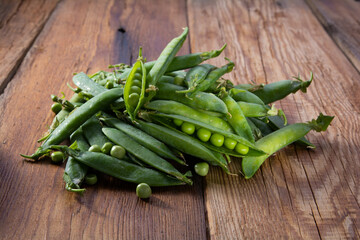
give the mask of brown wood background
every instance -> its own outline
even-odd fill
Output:
[[[359,140],[360,84],[360,3],[353,0],[279,0],[273,1],[197,0],[157,1],[73,0],[0,0],[0,239],[360,239],[360,233]],[[258,83],[269,83],[299,74],[307,78],[312,70],[316,77],[307,94],[297,93],[276,104],[287,113],[290,122],[309,121],[321,112],[335,116],[333,123],[325,133],[311,133],[307,136],[317,147],[314,151],[295,146],[289,146],[265,162],[254,178],[249,180],[224,174],[221,170],[213,168],[205,179],[196,177],[194,186],[154,189],[154,194],[148,202],[140,201],[135,194],[135,186],[102,175],[97,186],[87,188],[87,192],[82,196],[65,191],[62,179],[63,168],[44,161],[34,164],[24,162],[18,153],[32,153],[37,146],[36,142],[54,117],[48,110],[51,104],[50,94],[71,93],[66,84],[71,81],[72,73],[82,71],[90,73],[107,68],[108,64],[121,62],[130,63],[135,60],[139,46],[143,46],[145,55],[149,60],[156,59],[168,41],[179,34],[186,25],[190,28],[190,34],[180,53],[184,54],[218,48],[224,44],[229,44],[223,55],[233,60],[237,66],[228,78],[237,83],[245,83],[252,80]],[[233,159],[231,168],[234,172],[240,169],[240,160]],[[226,61],[222,57],[209,61],[220,66]]]

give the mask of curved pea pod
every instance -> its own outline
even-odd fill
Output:
[[[126,134],[145,147],[154,152],[160,156],[166,158],[171,159],[179,163],[179,164],[186,165],[186,163],[182,160],[177,157],[176,156],[165,144],[155,138],[140,130],[124,122],[123,122],[116,118],[104,118],[102,119],[109,127],[114,127],[120,130]]]
[[[79,162],[75,159],[73,157],[69,157],[66,164],[64,172],[63,178],[65,182],[65,189],[72,192],[76,192],[80,193],[85,191],[85,189],[81,189],[80,185],[83,181],[86,175],[88,170],[88,166],[84,165],[85,164]],[[78,149],[82,151],[87,151],[90,147],[88,143],[84,137],[83,134],[82,128],[81,127],[73,133],[70,137],[70,140],[72,143],[76,141]]]
[[[223,114],[227,114],[228,112],[227,108],[223,101],[213,94],[209,93],[201,92],[196,93],[192,99],[187,98],[184,93],[177,92],[186,89],[177,85],[166,83],[158,83],[157,87],[159,90],[154,98],[162,100],[171,100],[179,102],[191,107],[200,109],[208,111],[218,112]]]
[[[105,126],[102,130],[105,135],[113,142],[125,148],[129,152],[148,165],[168,174],[171,175],[184,182],[191,185],[192,181],[182,174],[174,167],[167,161],[148,149],[143,146],[131,138],[121,131],[117,129],[106,127]]]
[[[270,128],[274,131],[279,130],[277,129],[283,128],[286,124],[286,123],[283,118],[282,118],[279,116],[269,116],[268,118],[267,116],[268,123],[267,123]],[[308,148],[315,148],[315,145],[314,145],[310,142],[304,137],[303,137],[296,141],[297,144],[305,146]]]
[[[178,102],[169,100],[155,100],[145,105],[145,108],[163,113],[181,115],[198,121],[203,122],[212,126],[223,130],[229,132],[233,132],[233,131],[230,125],[224,120],[220,118],[213,116],[207,115],[204,113]]]
[[[263,101],[256,95],[253,93],[243,89],[239,89],[233,88],[229,91],[229,93],[234,100],[237,101],[241,101],[251,103],[259,104],[261,105],[265,105]]]
[[[249,117],[251,118],[248,118],[261,132],[262,137],[267,135],[273,132],[274,131],[268,124],[263,121],[256,118]]]
[[[177,92],[181,93],[189,93],[195,91],[197,85],[204,81],[209,73],[216,68],[215,66],[208,64],[204,64],[193,67],[189,70],[186,75],[185,82],[188,88],[188,89],[183,90]]]
[[[307,123],[297,123],[289,125],[278,130],[262,138],[255,143],[255,146],[270,154],[270,155],[290,144],[305,136],[309,131],[314,130],[318,132],[325,131],[333,119],[335,117],[320,114],[318,118]],[[268,157],[268,155],[262,155],[264,156],[252,157],[244,157],[242,161],[242,168],[245,178],[247,179],[252,177],[262,164]]]
[[[229,112],[229,113],[230,114],[226,115],[227,120],[237,134],[248,140],[253,143],[255,142],[254,135],[253,137],[252,131],[240,107],[237,103],[227,92],[223,91],[221,94],[222,99],[226,105]]]
[[[140,48],[139,53],[139,57],[136,63],[135,63],[131,72],[126,80],[126,83],[124,89],[124,98],[126,110],[130,117],[133,121],[135,120],[137,111],[140,109],[144,102],[146,83],[146,70],[144,66],[142,55],[142,48]],[[136,81],[140,81],[140,83],[136,83]]]
[[[92,98],[82,105],[74,110],[55,130],[51,132],[49,136],[37,150],[34,154],[29,156],[20,154],[22,156],[26,158],[36,160],[40,157],[49,152],[49,146],[59,144],[66,139],[85,122],[92,116],[101,110],[108,107],[109,103],[110,104],[122,96],[123,92],[121,89],[115,88],[114,89],[108,90]]]
[[[260,89],[253,91],[253,93],[259,97],[265,104],[268,104],[282,99],[292,93],[294,93],[301,89],[302,92],[306,92],[307,86],[308,88],[313,79],[313,75],[311,72],[311,76],[309,81],[304,81],[298,77],[295,77],[295,80],[285,80],[279,81],[264,85],[264,87]]]
[[[166,73],[168,73],[176,71],[190,68],[194,67],[207,60],[218,56],[222,53],[226,46],[226,44],[225,43],[221,49],[195,53],[184,55],[174,57],[170,64],[166,70]],[[156,61],[150,61],[152,62],[147,62],[144,64],[147,71],[148,72],[152,69],[155,64]],[[120,79],[126,79],[130,72],[131,72],[131,68],[129,69],[125,69],[123,73],[120,75]]]
[[[265,154],[265,152],[261,150],[248,140],[238,135],[221,130],[212,126],[199,121],[179,115],[158,113],[144,112],[140,112],[144,117],[153,121],[156,121],[165,126],[172,129],[174,131],[178,132],[182,134],[170,120],[174,120],[175,119],[179,120],[193,124],[198,128],[205,128],[213,133],[217,133],[224,136],[224,137],[233,139],[239,143],[248,147],[249,147],[249,152],[245,156],[259,156]],[[199,143],[214,151],[225,154],[238,157],[243,157],[244,155],[238,153],[232,150],[228,149],[224,147],[216,147],[211,144],[205,142],[199,141],[196,139]],[[188,135],[185,136],[195,139]]]
[[[147,97],[147,101],[150,101],[151,99],[155,94],[156,89],[156,85],[158,81],[164,74],[167,70],[170,64],[173,60],[175,56],[182,46],[188,34],[188,28],[186,27],[181,35],[175,38],[169,42],[162,52],[149,72],[147,76],[147,84],[148,88],[147,90],[149,94]]]
[[[239,101],[237,103],[241,109],[245,117],[261,117],[278,116],[282,117],[284,120],[285,126],[287,122],[287,121],[286,117],[284,113],[281,109],[277,109],[274,104],[273,106],[272,104],[271,108],[265,105],[253,103],[243,102]]]
[[[60,150],[66,153],[70,156],[74,158],[78,161],[96,170],[124,181],[136,183],[146,183],[151,186],[168,186],[183,185],[184,182],[160,172],[152,169],[139,166],[113,157],[102,153],[97,152],[81,151],[77,151],[61,145],[50,146],[53,149]]]
[[[154,137],[163,142],[165,142],[172,147],[186,154],[197,157],[206,161],[215,166],[219,166],[227,173],[229,173],[227,162],[217,154],[208,149],[204,146],[197,140],[189,136],[179,132],[160,125],[139,120],[135,123],[137,127],[146,132],[150,135]]]
[[[188,97],[193,98],[193,97],[197,92],[202,91],[202,92],[207,91],[207,89],[214,85],[218,79],[223,76],[223,75],[232,71],[234,67],[235,66],[233,62],[226,58],[225,59],[229,61],[229,63],[219,68],[217,68],[211,71],[210,72],[203,81],[196,86],[195,85],[195,90],[191,92],[188,96]]]

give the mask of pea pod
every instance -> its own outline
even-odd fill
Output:
[[[54,145],[50,147],[53,149],[60,150],[66,153],[70,156],[74,158],[78,161],[96,170],[124,181],[136,183],[146,183],[151,186],[168,186],[183,185],[184,182],[152,169],[143,167],[121,160],[99,152],[79,151],[74,150],[62,145]]]
[[[204,113],[178,102],[169,100],[155,100],[145,105],[145,108],[157,111],[163,113],[180,115],[208,124],[212,126],[228,132],[233,132],[232,128],[227,121],[217,117],[208,115]]]
[[[311,76],[309,81],[304,81],[298,77],[295,77],[295,80],[285,80],[279,81],[264,85],[265,86],[252,92],[259,97],[265,104],[268,104],[276,101],[282,99],[292,93],[294,93],[301,89],[302,92],[306,92],[307,87],[310,85],[313,79],[313,75],[311,72]]]
[[[239,101],[237,103],[241,109],[243,113],[246,117],[261,117],[278,116],[282,116],[286,123],[286,117],[283,111],[280,109],[275,108],[275,106],[274,104],[271,108],[265,105],[253,103],[251,103]]]
[[[234,63],[233,62],[226,58],[229,62],[229,63],[219,68],[217,68],[211,71],[202,82],[195,86],[195,90],[191,92],[188,96],[188,97],[193,98],[196,93],[201,91],[203,92],[205,91],[216,83],[217,80],[225,74],[228,73],[232,71],[234,67]]]
[[[236,101],[242,101],[244,102],[253,103],[261,105],[265,105],[263,101],[256,95],[253,93],[243,89],[240,89],[232,88],[229,92],[232,98]]]
[[[122,90],[116,88],[114,89],[108,90],[92,98],[82,105],[74,110],[55,130],[51,132],[49,136],[37,150],[34,154],[29,156],[20,154],[22,156],[31,159],[36,160],[40,157],[49,152],[49,146],[59,144],[66,139],[88,119],[96,113],[101,110],[105,108],[117,99],[122,96]]]
[[[187,122],[193,124],[198,128],[204,128],[212,132],[212,133],[216,133],[222,135],[227,138],[233,139],[238,142],[250,148],[248,155],[257,156],[262,155],[266,153],[259,149],[252,143],[248,140],[238,135],[221,130],[212,126],[196,120],[179,115],[169,114],[145,112],[141,112],[141,116],[146,119],[153,120],[157,121],[166,126],[172,129],[177,129],[171,122],[176,119],[183,122]],[[199,142],[212,150],[222,153],[228,154],[232,156],[242,157],[243,155],[237,153],[224,148],[225,147],[215,147],[209,144],[203,142]],[[167,120],[173,120],[171,121],[165,121]]]
[[[129,114],[130,118],[134,121],[136,117],[136,113],[143,104],[145,95],[146,81],[146,70],[144,66],[142,55],[142,49],[140,48],[139,52],[139,56],[137,61],[134,65],[132,70],[126,81],[124,89],[124,99],[127,113]]]
[[[226,46],[226,43],[221,49],[204,52],[201,52],[195,53],[179,56],[174,57],[167,69],[166,68],[166,73],[174,72],[175,71],[186,69],[194,67],[207,60],[218,56],[222,53]],[[152,69],[155,64],[156,61],[150,61],[152,62],[147,62],[144,64],[147,71],[148,72]],[[125,69],[123,73],[120,75],[120,79],[126,79],[130,73],[131,72],[131,68],[127,69]]]
[[[102,119],[109,127],[114,127],[120,130],[126,134],[145,147],[154,152],[160,156],[166,158],[171,159],[183,165],[187,164],[182,160],[175,156],[173,152],[163,143],[142,131],[130,125],[115,118],[104,118]]]
[[[311,130],[314,130],[318,132],[325,131],[331,122],[334,117],[322,115],[321,113],[318,118],[307,123],[297,123],[289,125],[278,130],[262,138],[255,143],[256,146],[271,155],[272,154],[286,146],[303,137]],[[246,179],[251,178],[262,164],[270,155],[262,155],[264,156],[252,157],[244,157],[242,161],[242,169]]]
[[[150,135],[154,137],[163,142],[165,142],[172,147],[184,153],[197,157],[206,161],[213,165],[221,167],[225,172],[229,173],[227,162],[221,157],[215,153],[211,151],[205,147],[197,140],[187,135],[178,132],[160,125],[139,120],[138,119],[136,126]]]
[[[223,91],[221,94],[222,99],[226,105],[229,112],[230,113],[226,116],[227,120],[237,134],[248,140],[254,144],[255,140],[250,127],[240,107],[237,103],[227,92]]]
[[[176,54],[180,49],[186,39],[186,38],[188,34],[188,28],[186,27],[181,35],[175,38],[171,41],[168,44],[164,49],[149,72],[147,76],[147,83],[149,94],[147,97],[147,101],[150,101],[151,99],[155,94],[156,89],[156,85],[158,81],[164,74],[167,70],[170,64],[173,60]]]
[[[185,80],[187,80],[185,82],[188,88],[188,89],[180,91],[177,92],[179,93],[189,93],[195,91],[197,85],[204,81],[209,73],[216,68],[215,66],[208,64],[203,64],[194,67],[187,72]]]
[[[86,175],[88,170],[88,166],[84,165],[85,164],[79,162],[72,157],[69,157],[66,164],[64,172],[63,178],[65,182],[65,189],[72,192],[76,192],[80,193],[86,191],[80,187],[80,185],[83,181]],[[85,138],[84,138],[82,129],[81,127],[73,133],[70,137],[70,140],[73,144],[76,140],[78,148],[82,151],[87,151],[89,147],[89,145]]]
[[[223,101],[217,97],[213,94],[209,93],[201,92],[196,93],[192,99],[186,98],[184,93],[178,93],[186,88],[168,83],[158,83],[157,87],[160,88],[159,89],[154,99],[167,100],[171,100],[179,102],[191,107],[208,111],[218,112],[223,114],[227,114],[228,112],[227,108]]]
[[[121,131],[113,128],[104,127],[102,130],[105,135],[112,141],[117,144],[125,148],[129,152],[147,164],[157,169],[175,177],[184,182],[192,185],[192,181],[182,174],[168,162],[140,144],[131,138]]]
[[[85,137],[91,146],[94,145],[102,146],[106,143],[111,141],[103,134],[102,130],[102,126],[100,123],[100,122],[96,116],[93,116],[82,125],[83,133]]]

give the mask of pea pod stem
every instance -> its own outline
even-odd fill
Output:
[[[270,155],[299,139],[305,136],[309,131],[314,130],[318,132],[325,131],[333,119],[334,117],[322,115],[324,114],[320,114],[318,118],[307,123],[297,123],[289,125],[267,135],[256,142],[255,146],[270,154],[256,157],[244,157],[242,160],[242,169],[246,179],[251,178],[259,168],[262,164],[268,157]]]

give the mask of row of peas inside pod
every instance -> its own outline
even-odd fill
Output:
[[[94,173],[101,173],[138,185],[136,192],[140,198],[148,198],[151,194],[151,187],[174,186],[192,183],[192,171],[201,176],[206,176],[210,166],[219,167],[229,174],[230,155],[242,163],[241,175],[247,178],[252,177],[264,161],[275,152],[294,142],[310,148],[316,147],[304,137],[310,130],[325,131],[333,118],[320,114],[317,119],[304,123],[287,124],[285,113],[281,109],[277,109],[273,103],[297,91],[306,92],[313,79],[312,73],[310,80],[304,81],[300,77],[266,84],[249,83],[236,85],[223,77],[234,69],[235,63],[226,57],[223,66],[216,66],[202,62],[217,57],[225,50],[226,44],[218,50],[176,56],[189,34],[186,27],[182,34],[170,41],[156,61],[145,61],[140,47],[137,61],[131,65],[122,63],[110,66],[108,71],[103,70],[90,75],[78,73],[72,78],[76,88],[70,87],[75,92],[71,98],[51,96],[55,104],[52,109],[56,115],[49,129],[40,140],[41,144],[33,155],[21,155],[36,162],[46,156],[51,156],[54,162],[66,162],[64,172],[65,190],[79,193],[84,192],[83,183],[90,185],[96,182]],[[60,145],[65,139],[70,139],[71,146]],[[190,162],[188,156],[194,156]]]

